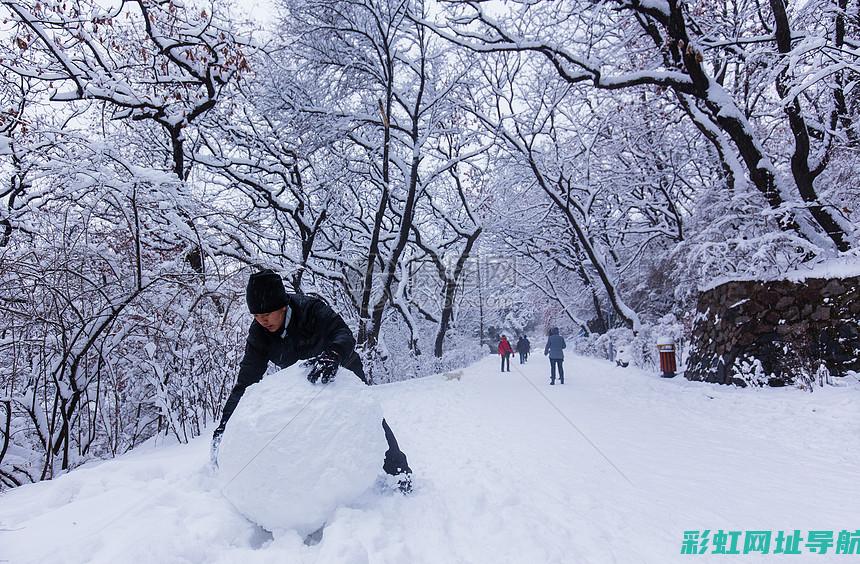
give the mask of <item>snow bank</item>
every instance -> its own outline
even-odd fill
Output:
[[[860,258],[854,257],[834,259],[811,265],[800,265],[797,269],[788,272],[777,278],[795,282],[800,282],[812,278],[830,279],[837,278],[839,279],[860,276]]]
[[[755,281],[762,282],[779,281],[802,282],[808,279],[842,279],[860,276],[860,257],[841,257],[815,263],[799,265],[796,269],[778,274],[764,274],[760,276],[754,276],[720,277],[698,286],[701,292],[709,291],[721,285],[731,282],[748,282]]]
[[[268,376],[247,390],[227,426],[219,452],[219,469],[225,497],[246,517],[270,531],[294,529],[303,535],[312,532],[325,522],[338,507],[349,503],[372,486],[380,473],[387,446],[381,424],[382,410],[365,385],[350,372],[342,370],[334,382],[326,386],[309,384],[305,377],[306,369],[298,366]]]

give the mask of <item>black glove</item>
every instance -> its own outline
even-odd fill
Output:
[[[307,376],[308,381],[315,385],[319,381],[323,384],[327,384],[334,380],[339,366],[338,358],[336,354],[327,350],[311,361],[311,368]]]
[[[213,466],[217,467],[217,459],[218,451],[220,444],[225,428],[225,424],[221,423],[216,429],[213,434],[210,452],[210,459],[213,465]]]

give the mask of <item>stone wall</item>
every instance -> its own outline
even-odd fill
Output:
[[[735,281],[725,283],[701,294],[691,336],[691,347],[685,375],[688,379],[726,384],[783,386],[796,383],[799,378],[815,376],[823,360],[832,375],[844,375],[848,370],[860,371],[860,276],[840,279],[808,279],[802,282],[782,281]]]

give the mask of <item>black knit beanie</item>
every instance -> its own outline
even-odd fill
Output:
[[[246,300],[250,314],[261,314],[270,313],[287,305],[288,299],[281,277],[271,270],[267,269],[250,275],[246,292]]]

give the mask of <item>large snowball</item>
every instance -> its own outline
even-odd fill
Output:
[[[219,472],[224,484],[223,493],[243,515],[270,531],[293,529],[304,535],[313,532],[326,521],[338,506],[348,503],[372,486],[380,473],[387,445],[382,426],[382,410],[365,385],[351,372],[341,370],[332,384],[312,386],[305,378],[307,368],[296,366],[267,376],[259,383],[248,388],[227,426],[219,451]]]

